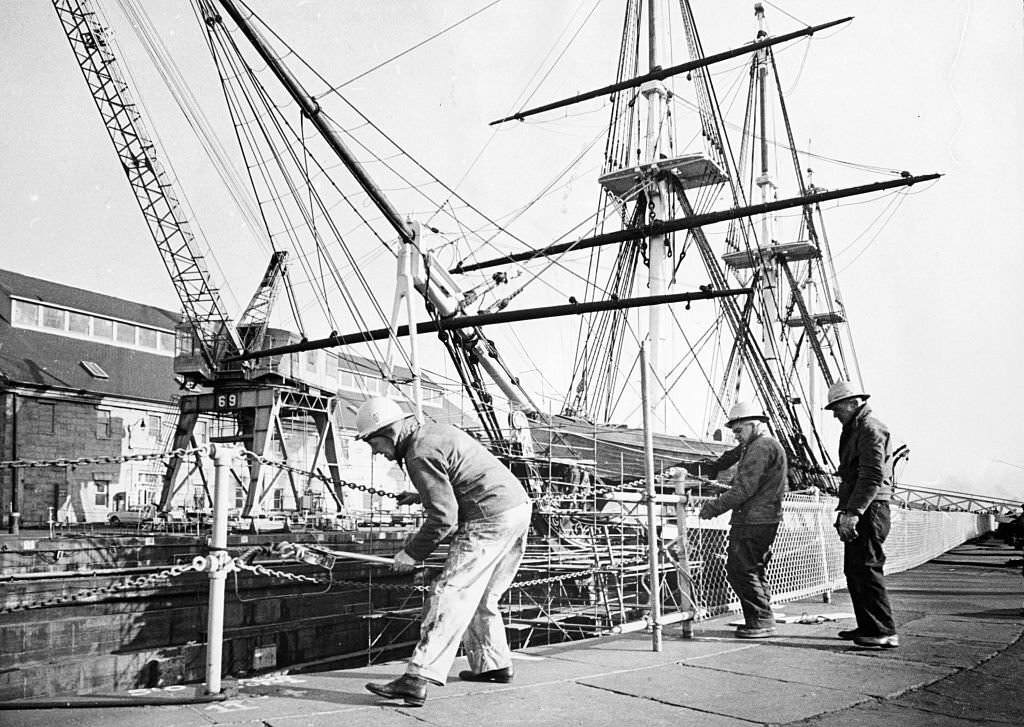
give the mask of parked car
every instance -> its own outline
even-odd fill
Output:
[[[153,522],[156,515],[156,509],[154,505],[150,504],[142,506],[135,506],[127,508],[118,508],[108,514],[107,521],[111,526],[137,526]]]
[[[266,532],[290,532],[289,515],[282,513],[262,513],[246,516],[237,513],[229,515],[228,522],[229,530],[237,532],[259,533]]]

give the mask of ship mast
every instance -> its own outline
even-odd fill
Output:
[[[664,338],[661,318],[662,306],[651,306],[648,311],[649,365],[656,389],[661,395],[655,397],[655,405],[651,407],[651,427],[657,431],[665,431],[664,406],[657,406],[664,394],[662,359]],[[647,106],[645,161],[651,165],[656,163],[660,150],[665,118],[666,89],[661,80],[653,80],[640,87]],[[648,280],[649,294],[653,296],[663,295],[667,287],[666,271],[667,267],[667,235],[655,234],[648,239]],[[661,56],[660,29],[663,24],[661,16],[661,0],[648,0],[648,71],[654,72],[661,68]],[[660,176],[651,187],[648,200],[650,220],[664,221],[668,219],[666,202],[669,192],[666,180]]]
[[[769,68],[768,49],[762,48],[756,52],[755,62],[757,87],[759,124],[759,147],[760,169],[755,181],[763,204],[773,201],[776,196],[776,183],[771,172],[768,123],[769,113],[769,97],[767,90]],[[765,323],[762,327],[762,348],[768,369],[777,377],[782,376],[776,349],[774,322],[779,318],[777,301],[778,285],[778,271],[775,262],[762,258],[764,262],[762,287],[765,312]],[[760,219],[760,248],[766,249],[771,247],[775,237],[773,212],[765,212]],[[758,42],[768,36],[763,5],[757,2],[754,7],[758,26],[757,37]]]

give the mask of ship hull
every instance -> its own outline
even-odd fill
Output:
[[[548,422],[535,424],[531,429],[535,456],[560,461],[572,461],[585,468],[592,468],[597,477],[607,485],[618,486],[646,478],[644,446],[644,433],[642,429],[605,425],[597,425],[581,420],[557,415]],[[684,462],[692,462],[707,458],[716,458],[733,446],[727,443],[656,433],[652,437],[655,473],[660,472]]]

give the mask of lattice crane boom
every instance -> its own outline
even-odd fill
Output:
[[[177,372],[200,384],[211,384],[223,360],[242,351],[243,345],[218,292],[211,284],[204,257],[199,250],[195,236],[181,206],[173,181],[158,159],[155,147],[110,44],[107,28],[102,23],[91,0],[52,0],[69,43],[169,275],[200,350],[199,365]]]

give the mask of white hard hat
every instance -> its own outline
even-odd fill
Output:
[[[736,423],[743,420],[756,419],[763,421],[767,421],[767,417],[759,406],[752,402],[738,402],[730,409],[725,426],[730,428]]]
[[[827,396],[827,403],[824,408],[828,410],[832,409],[837,402],[856,397],[857,398],[867,399],[870,395],[864,392],[859,388],[854,386],[850,381],[836,381],[829,389]]]
[[[398,404],[388,397],[373,397],[366,400],[359,409],[356,416],[356,438],[360,440],[366,440],[374,434],[385,427],[409,416]]]

